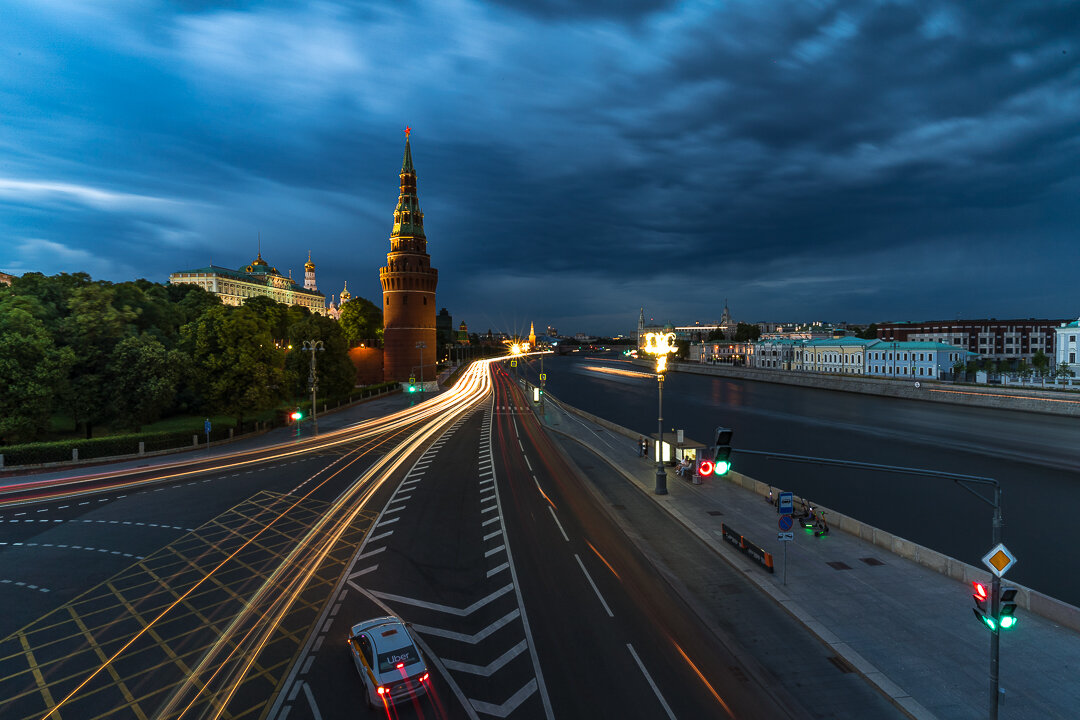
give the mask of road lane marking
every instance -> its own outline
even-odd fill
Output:
[[[409,495],[402,495],[400,496],[396,496],[390,500],[390,504],[397,502],[401,502],[409,499],[413,496]]]
[[[501,534],[502,530],[501,529],[490,533],[483,537],[483,542],[489,540]]]
[[[548,508],[557,526],[565,541],[569,542],[568,536],[563,528],[556,515],[553,507],[549,506]]]
[[[537,690],[537,680],[534,678],[506,701],[500,705],[471,699],[469,701],[475,709],[479,712],[504,718],[515,710],[520,704]]]
[[[442,637],[471,645],[475,645],[484,640],[495,632],[519,618],[521,612],[516,608],[506,615],[474,634],[466,634],[449,630],[416,624],[412,626],[416,631],[427,635]]]
[[[369,551],[357,556],[356,559],[357,560],[365,559],[385,551],[387,546],[383,546],[373,550]]]
[[[43,697],[46,707],[55,707],[54,701],[38,665],[30,645],[24,633],[20,630],[17,634],[32,673],[39,690]],[[59,712],[54,712],[58,720],[60,720],[60,716]]]
[[[482,514],[488,512],[497,510],[497,505],[492,505],[482,510]]]
[[[523,458],[530,471],[531,472],[535,472],[534,471],[528,458],[527,455],[522,455]]]
[[[524,639],[487,665],[483,666],[444,659],[443,664],[449,669],[485,677],[489,677],[527,649],[527,644]]]
[[[373,542],[387,537],[393,534],[394,530],[389,530],[378,535],[374,536],[368,538],[367,542]]]
[[[670,720],[677,720],[671,709],[653,680],[651,676],[646,669],[638,655],[630,643],[627,643],[627,647],[637,664],[665,711]]]
[[[466,617],[514,589],[514,584],[509,584],[464,608],[459,608],[402,596],[371,590],[371,594],[379,598],[390,601],[407,604],[453,615],[460,617]]]
[[[348,577],[349,580],[374,571],[378,568],[377,564],[367,568],[351,573]]]
[[[395,513],[403,511],[407,507],[405,505],[401,505],[396,507],[384,510],[383,514],[384,516]]]
[[[502,571],[509,568],[509,563],[505,562],[500,565],[490,570],[488,570],[486,576],[490,578]]]
[[[401,518],[396,516],[395,518],[391,518],[387,520],[384,520],[378,523],[375,527],[378,527],[396,522]]]
[[[485,521],[482,523],[482,527],[501,520],[501,518],[497,516]]]
[[[579,555],[575,553],[574,556],[586,577],[589,583],[593,589],[608,615],[613,618],[613,614],[605,600],[602,596],[598,588],[585,567]]]
[[[487,551],[484,556],[486,558],[491,556],[501,551],[505,551],[505,544],[499,546]]]

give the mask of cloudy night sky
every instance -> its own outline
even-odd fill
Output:
[[[379,299],[378,268],[386,260],[406,125],[410,127],[432,263],[440,272],[437,302],[476,331],[557,327],[562,333],[632,331],[642,304],[648,317],[680,323],[717,320],[726,297],[734,318],[741,321],[890,320],[972,317],[1076,317],[1080,312],[1077,271],[1080,254],[1080,3],[1024,2],[537,0],[319,3],[176,0],[5,0],[0,27],[0,272],[86,272],[99,279],[167,281],[168,273],[213,264],[237,268],[253,260],[260,232],[264,259],[299,280],[310,248],[321,291]]]

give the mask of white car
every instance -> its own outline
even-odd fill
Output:
[[[428,692],[429,674],[424,660],[409,633],[406,624],[397,617],[387,616],[364,621],[352,627],[348,641],[352,658],[364,683],[368,705],[373,708],[389,706],[404,700],[420,697]]]

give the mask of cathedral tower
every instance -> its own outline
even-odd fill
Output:
[[[312,291],[317,291],[317,287],[315,275],[315,266],[311,260],[311,254],[309,249],[309,256],[307,261],[304,266],[305,270],[304,289]]]
[[[406,140],[400,179],[400,193],[394,216],[394,220],[386,266],[379,270],[383,294],[384,349],[383,361],[385,381],[405,382],[414,377],[427,383],[436,379],[436,318],[435,293],[439,271],[431,267],[423,225],[424,215],[420,208],[416,188],[416,175],[412,160],[409,137],[410,129],[406,127]],[[418,342],[426,345],[422,349],[417,347]]]

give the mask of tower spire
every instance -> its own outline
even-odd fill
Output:
[[[403,159],[402,169],[402,173],[411,172],[415,172],[414,170],[412,158],[411,154],[410,141],[411,128],[407,126],[405,130],[406,140]]]

